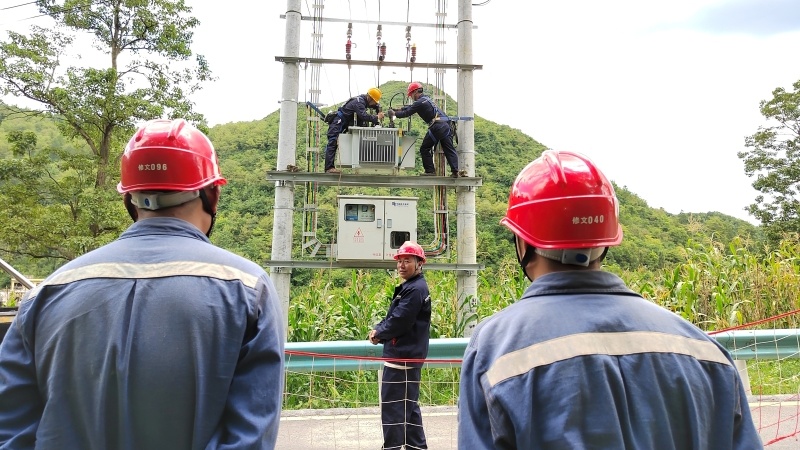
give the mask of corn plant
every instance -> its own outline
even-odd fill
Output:
[[[627,270],[611,265],[603,268],[620,276],[629,287],[647,299],[676,313],[705,330],[720,330],[777,316],[800,309],[800,240],[797,235],[789,235],[777,247],[755,252],[745,239],[738,238],[725,245],[710,238],[702,241],[690,241],[683,250],[684,260],[667,269],[651,271],[646,268]],[[290,298],[289,325],[289,341],[357,340],[365,339],[369,331],[387,312],[395,286],[402,281],[395,273],[355,270],[347,277],[321,272],[314,275],[307,286],[297,287]],[[520,299],[530,284],[514,259],[479,273],[477,297],[458,299],[455,275],[447,272],[425,271],[432,297],[431,337],[462,337],[469,322],[483,320]],[[289,406],[309,408],[324,407],[334,396],[339,406],[377,402],[377,390],[363,387],[373,381],[374,371],[331,377],[290,374],[287,380],[287,396]],[[435,380],[422,388],[424,404],[451,404],[457,393],[457,369],[427,369],[424,376]],[[757,378],[751,380],[754,392],[773,393],[789,387],[772,387],[776,378],[787,381],[786,370],[798,370],[791,360],[772,365],[761,362]],[[796,314],[750,327],[771,329],[800,327],[800,320]]]

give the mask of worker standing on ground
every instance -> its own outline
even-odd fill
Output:
[[[747,450],[764,448],[751,418],[746,394],[734,362],[724,347],[698,327],[630,290],[619,277],[600,268],[608,249],[621,243],[623,236],[618,220],[619,206],[612,184],[588,158],[578,153],[547,151],[523,169],[511,186],[507,212],[501,223],[514,233],[516,256],[524,273],[532,282],[520,300],[481,322],[473,332],[463,359],[458,407],[458,444],[460,449],[708,449]]]
[[[148,121],[129,141],[121,159],[121,180],[117,188],[134,223],[115,241],[67,263],[24,296],[19,311],[0,348],[0,448],[74,449],[89,450],[127,449],[170,450],[239,449],[264,450],[275,448],[283,392],[285,335],[281,305],[270,278],[259,265],[212,245],[209,240],[224,183],[213,145],[202,132],[181,119]]]
[[[340,134],[346,131],[350,125],[363,126],[370,124],[378,124],[384,117],[384,113],[380,111],[379,102],[382,96],[380,89],[375,87],[368,89],[367,94],[362,94],[352,98],[346,102],[338,109],[336,117],[329,126],[327,134],[328,140],[325,153],[325,173],[341,173],[341,170],[335,168],[335,158],[338,147],[338,138]],[[367,108],[377,109],[377,115],[372,115],[367,113]]]
[[[429,126],[420,147],[420,154],[424,170],[423,175],[431,176],[436,175],[433,157],[435,146],[440,142],[451,173],[451,177],[455,178],[459,177],[459,166],[458,155],[453,143],[453,131],[451,127],[451,119],[438,107],[434,103],[429,96],[423,93],[423,85],[418,82],[413,82],[408,85],[407,94],[414,102],[399,109],[392,109],[391,113],[398,118],[406,118],[416,113]]]
[[[397,272],[404,281],[396,288],[386,317],[370,331],[368,338],[372,344],[383,343],[383,357],[388,359],[384,364],[381,385],[381,415],[384,438],[383,450],[400,450],[404,445],[406,450],[427,449],[419,402],[422,361],[427,357],[429,345],[431,314],[431,302],[429,288],[421,270],[426,260],[422,247],[415,242],[407,241],[398,250],[394,258],[397,262]]]

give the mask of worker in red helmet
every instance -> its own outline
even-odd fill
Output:
[[[276,444],[283,388],[285,335],[283,313],[272,282],[260,266],[211,244],[209,238],[220,197],[220,186],[225,184],[213,145],[201,131],[180,119],[149,121],[133,135],[122,154],[119,190],[134,222],[117,240],[67,263],[25,295],[0,350],[0,444],[1,448],[104,449],[272,449]]]
[[[437,175],[433,160],[434,148],[440,143],[450,169],[450,176],[455,178],[460,177],[458,157],[453,141],[453,131],[451,119],[423,92],[423,85],[418,82],[411,82],[407,90],[407,97],[412,98],[412,103],[399,109],[392,109],[391,113],[398,118],[404,118],[417,114],[428,126],[427,132],[420,146],[420,154],[424,170],[423,175],[430,176]]]
[[[428,286],[421,269],[426,261],[424,250],[417,242],[408,241],[401,245],[394,257],[397,262],[397,272],[404,281],[396,287],[386,317],[370,331],[368,338],[372,344],[383,343],[383,355],[385,359],[380,390],[381,394],[381,414],[384,443],[382,448],[387,449],[427,449],[420,408],[418,404],[422,364],[428,353],[431,316],[431,300]]]
[[[140,128],[129,142],[122,156],[120,181],[117,186],[118,192],[122,194],[125,206],[134,222],[141,216],[161,215],[166,211],[180,211],[179,207],[199,197],[198,204],[206,214],[200,216],[199,226],[206,236],[210,237],[216,217],[216,205],[219,199],[219,188],[228,182],[221,174],[216,154],[211,142],[204,134],[180,118],[174,121],[162,120],[152,121]]]
[[[507,212],[501,221],[516,237],[516,255],[526,276],[533,281],[520,300],[478,324],[466,349],[461,370],[458,421],[458,447],[473,450],[505,448],[532,449],[755,449],[764,447],[752,421],[743,384],[728,352],[698,327],[630,290],[618,276],[600,269],[608,248],[619,245],[624,237],[619,222],[619,205],[612,184],[590,159],[578,153],[548,150],[521,171],[511,187]]]

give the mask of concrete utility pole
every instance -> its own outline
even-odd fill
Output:
[[[437,63],[333,59],[322,59],[320,24],[325,21],[340,22],[344,19],[322,18],[323,0],[313,0],[314,17],[302,18],[300,0],[287,0],[285,54],[275,58],[283,64],[283,73],[277,165],[276,170],[267,174],[267,178],[276,182],[273,234],[270,275],[275,285],[284,310],[284,322],[288,325],[292,267],[327,268],[339,267],[386,268],[394,267],[393,261],[331,261],[292,260],[294,191],[295,183],[302,182],[338,186],[381,186],[429,188],[444,186],[456,189],[457,237],[447,242],[457,251],[457,264],[441,263],[428,263],[427,270],[457,270],[457,295],[459,302],[459,323],[465,326],[463,333],[469,337],[477,321],[471,315],[477,308],[477,291],[478,271],[484,267],[476,263],[476,188],[482,183],[475,176],[473,90],[473,73],[482,67],[472,64],[472,17],[471,0],[459,0],[458,25],[444,24],[445,10],[437,10],[437,24],[415,24],[415,26],[435,26],[442,36],[437,37]],[[296,166],[296,135],[300,64],[310,65],[312,70],[312,104],[319,101],[319,70],[323,64],[345,64],[351,66],[422,68],[436,69],[437,87],[443,86],[445,69],[458,70],[458,147],[461,169],[467,171],[467,177],[452,179],[448,177],[389,177],[379,174],[343,174],[334,178],[329,174],[289,170],[289,166]],[[315,20],[313,57],[299,57],[301,20]],[[458,30],[458,64],[447,64],[444,59],[444,30],[453,28]],[[390,25],[405,25],[398,22]]]
[[[296,165],[296,149],[297,107],[299,91],[299,66],[297,62],[284,62],[283,67],[282,92],[280,102],[280,121],[276,170],[285,171],[287,167]],[[294,191],[294,183],[276,180],[272,247],[271,254],[272,260],[291,261],[293,235]],[[284,54],[291,57],[299,57],[301,21],[301,0],[287,0],[285,43]],[[289,295],[291,284],[291,267],[272,267],[270,275],[281,301],[284,317],[284,324],[288,326]]]
[[[474,107],[473,103],[474,83],[474,70],[469,68],[472,64],[472,32],[473,28],[471,0],[458,0],[458,20],[457,63],[465,68],[459,69],[457,81],[457,91],[460,95],[458,99],[458,115],[469,119],[460,122],[458,126],[458,150],[462,170],[466,171],[468,177],[475,177],[474,128]],[[476,197],[475,186],[457,188],[457,234],[458,248],[457,263],[462,264],[476,264]],[[469,337],[477,323],[475,319],[466,320],[477,308],[477,271],[459,271],[457,277],[457,287],[459,306],[458,321],[465,324],[464,335]]]

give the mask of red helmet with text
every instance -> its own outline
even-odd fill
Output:
[[[506,214],[500,223],[508,228],[518,237],[537,249],[569,249],[606,247],[620,245],[623,235],[618,219],[619,206],[612,184],[590,159],[580,153],[548,150],[538,158],[527,165],[519,174],[512,185]]]
[[[396,256],[395,254],[393,258],[396,260],[403,256],[408,255],[416,256],[424,263],[426,260],[425,254],[423,248],[418,244],[412,241],[405,241],[398,250]]]
[[[137,131],[127,144],[121,159],[121,178],[117,188],[118,192],[123,193],[142,191],[196,191],[208,185],[225,185],[228,181],[221,175],[217,155],[211,142],[206,135],[183,119],[156,119],[148,122]]]
[[[410,97],[414,91],[418,90],[423,88],[422,84],[418,82],[411,82],[408,86],[407,93],[407,97]]]

